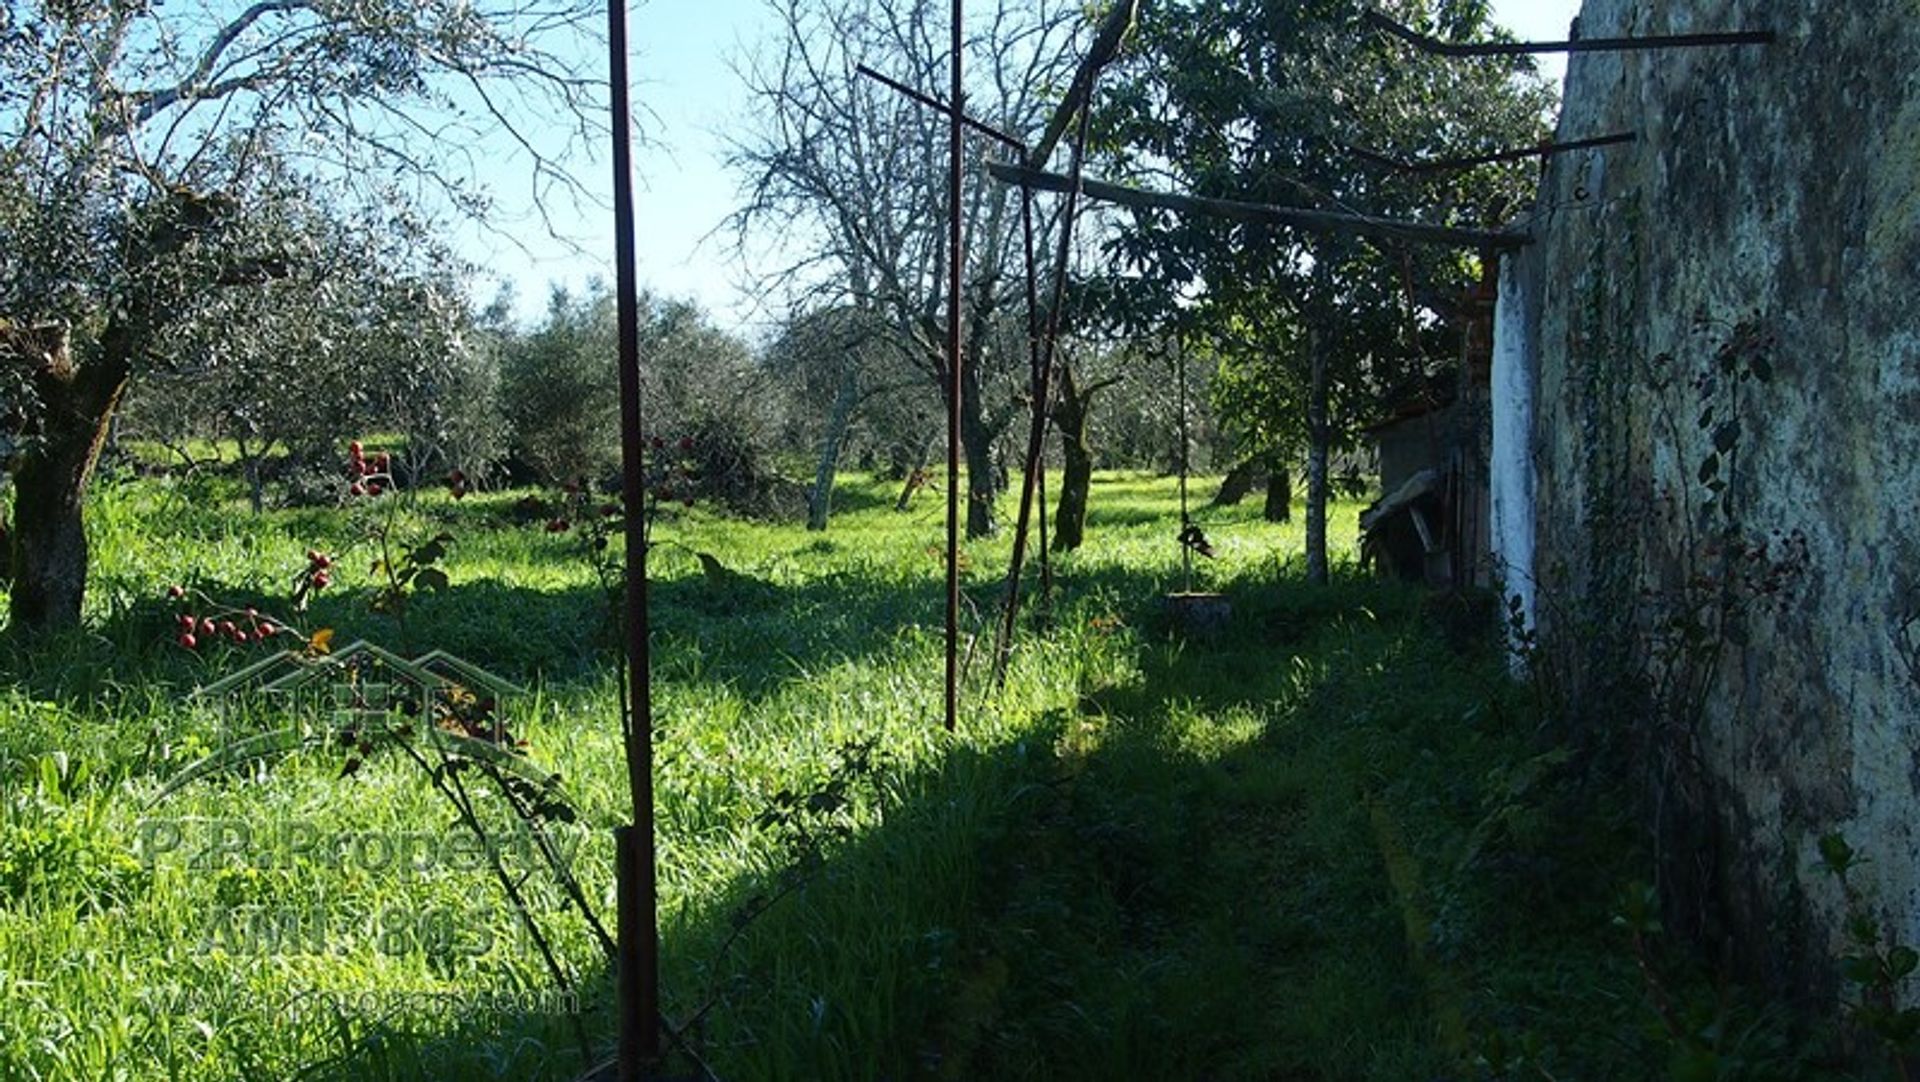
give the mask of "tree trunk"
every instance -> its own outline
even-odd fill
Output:
[[[1291,521],[1291,503],[1293,496],[1290,468],[1282,463],[1275,463],[1268,473],[1263,513],[1266,522],[1285,523]]]
[[[858,375],[850,364],[843,375],[820,446],[815,482],[809,494],[807,527],[808,531],[824,531],[828,524],[834,478],[845,437],[858,400]]]
[[[42,407],[38,427],[39,441],[22,459],[14,481],[14,527],[12,535],[10,621],[15,630],[40,631],[74,627],[80,623],[89,557],[82,515],[83,498],[128,375],[127,351],[111,329],[103,339],[100,357],[82,366],[73,365],[66,328],[38,328],[15,334],[37,337],[33,354],[45,359],[33,376]]]
[[[989,536],[995,531],[994,502],[997,492],[993,455],[993,433],[985,422],[977,373],[978,363],[970,363],[963,375],[964,383],[961,414],[962,449],[967,473],[966,514],[966,536],[969,540]]]
[[[1087,413],[1092,390],[1081,392],[1076,386],[1071,369],[1063,362],[1059,367],[1061,395],[1055,413],[1055,423],[1062,436],[1064,459],[1052,547],[1056,551],[1070,551],[1078,548],[1083,541],[1093,461],[1091,449],[1087,441]]]
[[[897,513],[902,513],[908,510],[912,499],[919,489],[926,484],[926,472],[924,467],[915,467],[908,470],[894,508]]]
[[[895,505],[895,512],[904,512],[908,510],[911,500],[920,489],[931,482],[931,474],[926,462],[931,449],[931,438],[923,438],[919,446],[907,460],[911,463],[905,470],[902,489]]]
[[[1236,464],[1227,474],[1212,501],[1212,505],[1217,507],[1236,506],[1252,491],[1261,470],[1261,464],[1253,458]]]
[[[1323,336],[1316,330],[1310,330],[1307,338],[1310,372],[1308,403],[1308,453],[1305,537],[1307,578],[1310,583],[1325,584],[1329,581],[1327,537],[1328,472],[1331,434],[1328,422],[1328,360],[1325,354]]]
[[[235,440],[249,489],[250,509],[255,516],[264,512],[264,496],[261,458],[266,454],[266,447],[252,449],[243,435]]]

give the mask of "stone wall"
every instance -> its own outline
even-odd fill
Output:
[[[1514,585],[1525,579],[1549,656],[1562,658],[1588,723],[1660,736],[1638,762],[1671,789],[1663,864],[1684,888],[1714,882],[1756,969],[1781,981],[1829,980],[1840,943],[1840,894],[1817,863],[1818,838],[1837,830],[1869,859],[1859,879],[1904,942],[1920,941],[1920,680],[1900,627],[1920,604],[1920,4],[1912,0],[1586,0],[1579,31],[1585,38],[1767,27],[1781,36],[1775,45],[1572,56],[1559,135],[1563,140],[1633,130],[1639,142],[1553,158],[1529,230],[1537,240],[1504,267],[1496,366],[1495,529]],[[1694,804],[1721,809],[1706,824],[1681,821]]]

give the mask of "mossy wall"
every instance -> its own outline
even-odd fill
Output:
[[[1904,942],[1920,941],[1920,683],[1909,620],[1920,607],[1920,4],[1910,0],[1586,0],[1579,27],[1585,38],[1772,28],[1776,45],[1572,56],[1559,138],[1637,131],[1638,143],[1553,158],[1530,229],[1537,242],[1514,257],[1504,284],[1524,292],[1526,348],[1507,351],[1531,366],[1536,605],[1549,656],[1561,657],[1584,724],[1638,733],[1636,766],[1672,792],[1660,833],[1672,900],[1707,889],[1754,969],[1786,982],[1820,977],[1838,951],[1841,900],[1815,855],[1818,838],[1836,830],[1871,859],[1859,877]],[[1711,808],[1710,823],[1682,821]]]

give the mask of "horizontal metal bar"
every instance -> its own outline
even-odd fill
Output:
[[[1366,21],[1424,51],[1450,57],[1472,57],[1593,52],[1615,52],[1677,48],[1772,44],[1778,39],[1773,31],[1761,30],[1622,38],[1598,38],[1551,42],[1503,42],[1451,43],[1419,33],[1376,10],[1368,9],[1363,13]]]
[[[945,115],[956,112],[945,103],[862,64],[855,64],[857,72]],[[1020,152],[1024,157],[1027,150],[1024,142],[960,111],[959,118],[962,124]]]
[[[1629,143],[1637,141],[1637,132],[1622,132],[1608,135],[1561,142],[1549,142],[1530,147],[1500,151],[1474,156],[1409,161],[1356,146],[1343,145],[1343,149],[1359,157],[1396,170],[1415,173],[1450,171],[1470,168],[1485,164],[1552,156],[1577,150]]]
[[[1409,243],[1440,244],[1458,247],[1512,249],[1531,243],[1532,238],[1524,233],[1466,229],[1304,208],[1154,192],[1095,180],[1082,180],[1080,190],[1086,197],[1129,206],[1147,207],[1207,215],[1260,224],[1278,225],[1318,232],[1338,232]],[[1004,162],[988,162],[988,171],[998,181],[1039,190],[1062,192],[1073,190],[1073,181],[1067,177]]]

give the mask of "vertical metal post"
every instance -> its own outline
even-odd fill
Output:
[[[962,61],[963,35],[962,0],[952,0],[950,21],[949,208],[948,326],[947,330],[948,422],[945,704],[944,726],[950,733],[957,729],[958,699],[959,572],[959,484],[961,441],[962,352],[961,299],[964,258],[962,250],[962,116],[965,108]]]
[[[1042,604],[1051,604],[1052,580],[1048,551],[1044,459],[1044,438],[1051,411],[1054,358],[1061,327],[1073,232],[1076,220],[1092,99],[1099,70],[1096,65],[1085,69],[1084,97],[1078,101],[1078,126],[1070,160],[1070,176],[1060,220],[1061,237],[1047,317],[1039,336],[1039,355],[1033,360],[1036,391],[1022,496],[1008,579],[1008,589],[1002,634],[996,645],[994,676],[996,687],[1002,683],[1017,614],[1021,571],[1024,562],[1029,503],[1037,496],[1039,503],[1039,530]],[[1022,186],[1023,228],[1026,253],[1030,333],[1036,299],[1033,266],[1034,262],[1030,207],[1031,187]],[[1062,113],[1072,105],[1071,101],[1062,106]]]
[[[617,330],[625,525],[625,616],[627,687],[623,740],[631,800],[632,825],[615,831],[618,883],[617,1002],[619,1031],[618,1076],[622,1082],[637,1082],[660,1060],[658,942],[652,770],[652,716],[650,668],[645,487],[640,390],[635,224],[633,201],[626,0],[609,0],[610,95],[614,168]]]
[[[1186,532],[1191,525],[1188,484],[1190,471],[1190,440],[1188,422],[1187,377],[1184,348],[1176,343],[1175,370],[1177,386],[1179,450],[1179,501],[1182,536],[1181,546],[1183,559],[1183,591],[1192,593],[1193,548],[1186,540]]]
[[[1020,188],[1025,291],[1030,368],[1029,387],[1031,406],[1028,446],[1023,461],[1022,489],[1016,517],[1003,620],[996,639],[992,675],[996,690],[1004,685],[1018,610],[1021,572],[1025,555],[1047,420],[1048,374],[1043,360],[1042,329],[1037,290],[1037,265],[1031,188]]]

